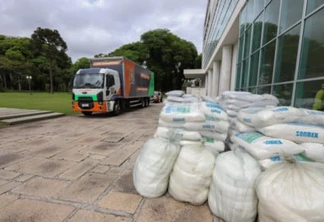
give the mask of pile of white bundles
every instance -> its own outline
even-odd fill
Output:
[[[256,181],[256,192],[259,200],[258,209],[258,217],[259,221],[287,221],[310,222],[315,222],[324,221],[324,164],[313,162],[297,162],[293,159],[274,165],[259,175]]]
[[[250,107],[257,107],[276,106],[279,104],[279,100],[275,96],[268,94],[263,94],[261,95],[257,94],[253,94],[249,92],[243,91],[224,91],[217,99],[218,103],[227,111],[229,117],[229,121],[231,125],[231,129],[236,131],[243,130],[245,132],[250,131],[254,131],[254,129],[250,127],[243,125],[236,121],[236,117],[240,109]]]
[[[240,110],[237,119],[242,122],[254,128],[265,136],[271,138],[276,141],[267,141],[273,148],[272,144],[277,148],[281,147],[281,152],[279,152],[277,156],[268,156],[272,158],[263,161],[265,167],[281,161],[280,154],[296,154],[295,159],[302,161],[309,161],[311,160],[324,163],[323,149],[324,137],[324,113],[320,111],[316,111],[286,106],[278,106],[280,107],[250,108]],[[291,143],[290,150],[285,149],[283,145]]]
[[[168,138],[171,134],[179,138],[179,144],[181,145],[180,152],[175,162],[170,178],[168,190],[169,194],[175,199],[179,201],[186,202],[196,205],[203,204],[207,199],[216,157],[220,151],[224,151],[225,146],[224,142],[226,138],[229,125],[227,119],[227,113],[217,103],[202,102],[199,97],[197,101],[194,96],[186,95],[182,95],[177,91],[179,99],[175,99],[176,94],[170,91],[160,115],[158,127],[155,133],[156,138],[161,137]],[[185,97],[191,99],[191,103],[186,100],[186,102],[180,99]]]
[[[168,139],[157,137],[148,140],[144,145],[140,153],[135,162],[133,170],[133,182],[136,189],[139,194],[145,197],[152,198],[161,196],[166,193],[168,187],[170,175],[177,157],[180,151],[180,146],[177,142],[172,140],[172,138]]]
[[[180,145],[202,144],[216,155],[220,152],[224,151],[225,147],[224,141],[226,140],[229,126],[227,114],[225,110],[218,104],[210,102],[203,101],[199,98],[188,94],[181,93],[178,91],[174,92],[172,91],[167,93],[168,97],[165,101],[165,105],[160,114],[158,128],[155,134],[155,136],[165,137],[170,128],[181,137]],[[177,103],[176,97],[180,98]],[[186,100],[182,100],[184,97]]]
[[[257,214],[257,204],[258,202],[254,187],[256,178],[261,172],[259,163],[247,153],[243,150],[239,148],[235,148],[234,150],[222,153],[217,156],[212,178],[212,182],[208,196],[208,204],[213,214],[227,222],[254,222]]]

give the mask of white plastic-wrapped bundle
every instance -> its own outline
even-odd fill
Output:
[[[259,221],[271,221],[275,222],[280,221],[284,222],[288,221],[309,222],[318,222],[323,221],[324,215],[324,164],[307,162],[286,162],[274,165],[258,176],[256,183],[256,190],[259,201],[258,208],[258,217]]]
[[[160,119],[159,118],[158,124],[159,126],[169,128],[183,129],[183,126],[185,122],[167,122]]]
[[[317,162],[324,163],[324,144],[316,143],[301,143],[300,145],[304,147],[305,149],[304,155],[312,160]]]
[[[139,194],[145,197],[152,198],[158,197],[162,195],[166,192],[168,185],[169,181],[169,177],[172,170],[175,162],[180,150],[180,146],[167,139],[161,138],[154,138],[148,140],[144,145],[140,153],[135,162],[133,170],[133,179],[134,185],[136,189]]]
[[[224,120],[226,121],[228,120],[228,116],[225,110],[218,104],[210,102],[202,102],[201,105],[202,112],[206,115],[212,117],[216,118],[220,120]]]
[[[214,155],[218,155],[219,152],[223,152],[225,149],[225,145],[223,141],[219,141],[215,139],[206,137],[202,137],[203,143],[205,148],[211,151]]]
[[[312,143],[324,143],[324,128],[320,126],[311,125],[298,123],[284,123],[280,124],[276,124],[264,127],[258,128],[257,130],[267,136],[274,137],[279,137],[285,139],[290,140],[297,143],[311,142]]]
[[[173,90],[166,93],[167,96],[174,96],[181,97],[186,93],[184,91],[180,90]]]
[[[172,172],[170,176],[169,188],[168,191],[172,197],[179,201],[188,202],[195,205],[201,205],[206,201],[211,181],[212,173],[214,167],[215,161],[215,156],[211,152],[207,150],[201,145],[190,145],[188,146],[183,146],[176,161]]]
[[[203,113],[200,109],[200,107],[199,103],[180,103],[178,104],[166,103],[162,110],[160,114],[160,119],[167,122],[173,122],[171,123],[178,122],[176,123],[191,122],[201,122],[205,121],[205,117]]]
[[[231,121],[230,126],[231,129],[236,131],[239,132],[255,132],[256,130],[255,128],[248,125],[244,123],[243,123],[235,118],[235,120],[233,121]]]
[[[225,142],[223,141],[225,141],[227,137],[227,133],[220,133],[208,131],[201,131],[198,133],[200,133],[202,137],[210,138],[215,139],[221,141]]]
[[[319,111],[307,109],[299,108],[302,117],[295,121],[302,123],[314,125],[324,126],[324,113],[323,111]]]
[[[244,109],[241,109],[238,113],[237,118],[242,122],[250,126],[255,127],[262,127],[276,124],[293,122],[300,118],[300,112],[298,108],[282,106],[280,107],[252,107]]]
[[[227,121],[206,121],[204,122],[186,122],[183,127],[184,127],[184,129],[191,131],[199,131],[197,132],[206,131],[222,133],[227,133],[229,128],[229,122]]]
[[[227,222],[254,222],[257,214],[257,198],[254,187],[256,178],[261,172],[261,168],[257,161],[248,154],[240,149],[234,149],[236,150],[223,153],[217,156],[212,178],[212,182],[208,196],[208,203],[210,208],[214,215],[221,218]]]
[[[201,136],[198,132],[193,131],[189,131],[181,129],[172,129],[165,127],[159,126],[156,131],[154,137],[170,138],[170,133],[174,134],[175,136],[181,140],[197,141],[201,141],[202,137]]]
[[[259,160],[259,162],[261,166],[262,170],[266,170],[267,169],[273,165],[275,164],[279,164],[283,162],[283,159],[286,157],[275,156],[277,157],[272,157],[267,159]],[[300,161],[315,162],[312,160],[302,153],[294,155],[293,156],[296,161]]]
[[[231,137],[231,141],[239,145],[245,149],[248,153],[258,160],[265,159],[273,157],[287,154],[291,154],[291,155],[300,153],[304,152],[305,148],[289,140],[278,138],[274,138],[265,136],[257,132],[251,132],[249,133],[236,133]]]

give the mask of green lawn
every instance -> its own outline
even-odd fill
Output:
[[[0,107],[13,108],[31,109],[46,110],[51,110],[51,111],[63,113],[68,115],[73,114],[71,102],[72,101],[72,97],[71,93],[57,93],[51,94],[47,92],[33,92],[31,95],[27,92],[0,92]]]

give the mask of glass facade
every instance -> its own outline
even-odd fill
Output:
[[[224,31],[238,1],[239,0],[218,0],[217,2],[216,11],[212,14],[207,17],[205,26],[210,26],[205,31],[204,35],[202,68],[206,68],[207,64],[211,57]]]
[[[322,58],[324,58],[324,29],[321,28],[324,23],[324,0],[249,0],[241,12],[240,19],[239,50],[237,64],[237,78],[235,90],[240,91],[247,91],[260,94],[265,93],[269,93],[275,95],[279,100],[281,105],[290,105],[298,107],[312,108],[316,94],[324,85],[324,63]]]

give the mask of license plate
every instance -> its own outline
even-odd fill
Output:
[[[89,104],[81,104],[82,107],[89,107]]]

